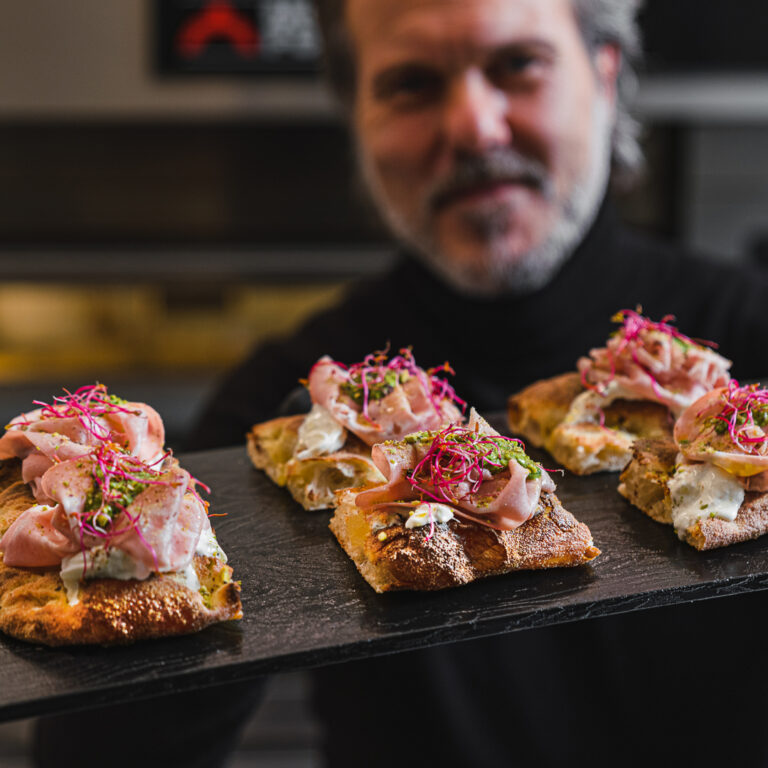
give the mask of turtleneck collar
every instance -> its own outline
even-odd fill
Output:
[[[612,203],[606,198],[601,205],[592,225],[570,257],[551,281],[541,289],[523,296],[510,295],[488,298],[462,294],[434,273],[416,256],[410,253],[405,254],[406,262],[400,267],[408,272],[402,284],[412,286],[419,292],[424,300],[439,306],[462,306],[482,315],[487,314],[516,312],[521,322],[539,325],[543,319],[559,315],[565,307],[572,307],[574,294],[593,295],[596,290],[610,290],[612,269],[615,264],[618,220]]]

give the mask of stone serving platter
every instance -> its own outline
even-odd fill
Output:
[[[589,477],[555,476],[563,505],[589,526],[602,556],[580,568],[514,573],[439,592],[376,594],[359,575],[328,529],[329,512],[306,512],[249,463],[244,446],[180,456],[182,465],[212,488],[211,508],[227,516],[213,519],[218,536],[242,585],[244,620],[218,625],[192,636],[145,642],[126,647],[49,649],[0,636],[0,721],[151,697],[288,671],[474,638],[736,594],[768,588],[768,538],[709,552],[699,552],[677,540],[671,527],[658,524],[631,507],[617,492],[618,475],[605,474]],[[499,415],[491,421],[503,432],[504,418]],[[553,460],[534,453],[549,468]]]

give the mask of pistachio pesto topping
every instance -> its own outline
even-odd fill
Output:
[[[447,362],[440,366],[424,370],[417,365],[410,348],[402,348],[399,353],[390,359],[386,350],[367,355],[362,362],[346,366],[340,363],[335,363],[346,371],[347,380],[340,385],[340,391],[361,407],[366,418],[371,418],[367,408],[371,402],[379,401],[394,391],[398,385],[405,385],[413,378],[418,379],[437,413],[444,401],[453,402],[464,408],[467,404],[458,397],[449,383],[437,374],[442,373],[455,374]]]
[[[515,439],[498,435],[490,435],[473,432],[463,427],[453,426],[438,432],[422,431],[404,437],[405,444],[431,445],[428,455],[433,454],[439,465],[444,466],[449,473],[454,469],[465,466],[469,469],[485,470],[494,475],[504,471],[513,460],[529,472],[528,479],[536,479],[541,477],[542,470],[540,465],[531,459],[525,452],[522,442]]]

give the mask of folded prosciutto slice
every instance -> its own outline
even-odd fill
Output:
[[[680,451],[688,461],[714,464],[739,479],[747,490],[758,491],[768,491],[768,390],[754,384],[740,387],[737,381],[732,380],[727,386],[713,390],[697,400],[682,413],[674,428],[674,437]]]
[[[337,422],[371,446],[380,442],[399,439],[410,433],[421,430],[434,430],[464,420],[457,405],[466,406],[456,395],[447,381],[435,375],[439,371],[452,372],[447,363],[440,368],[424,370],[416,365],[410,350],[405,349],[390,360],[382,353],[368,355],[363,362],[348,367],[326,356],[319,360],[309,374],[308,384],[312,402],[325,408]]]
[[[537,512],[541,491],[555,491],[555,485],[546,471],[526,455],[521,441],[499,435],[472,409],[468,427],[453,425],[438,431],[425,431],[409,435],[401,441],[390,441],[375,445],[371,457],[388,480],[385,485],[358,493],[355,502],[361,509],[378,509],[384,506],[416,506],[422,502],[448,506],[454,514],[500,530],[515,530]]]
[[[585,388],[605,397],[656,401],[666,406],[677,416],[695,400],[714,388],[728,385],[731,362],[706,346],[682,334],[669,322],[675,319],[670,314],[657,323],[632,310],[622,310],[612,319],[623,324],[607,342],[605,347],[591,350],[590,356],[579,359],[578,366]]]

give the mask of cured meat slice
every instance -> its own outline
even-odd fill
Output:
[[[162,420],[155,410],[146,404],[126,401],[108,394],[103,384],[82,388],[73,394],[55,398],[53,405],[47,405],[16,417],[8,425],[6,433],[0,440],[0,459],[17,457],[24,458],[34,447],[53,458],[45,449],[47,444],[40,444],[42,440],[31,436],[40,433],[53,436],[58,444],[68,442],[91,447],[110,441],[143,461],[150,462],[161,456],[165,437]]]
[[[501,436],[472,410],[469,427],[451,426],[439,432],[423,432],[408,436],[404,441],[379,444],[373,447],[372,458],[387,480],[386,485],[360,492],[354,501],[361,509],[371,509],[396,502],[433,501],[450,505],[457,514],[493,528],[511,531],[535,515],[542,490],[552,492],[556,487],[547,472],[525,455],[520,441]]]
[[[602,394],[612,385],[613,390],[637,398],[660,402],[678,415],[695,400],[714,388],[728,384],[731,362],[706,346],[682,334],[669,322],[675,319],[668,315],[659,322],[654,322],[631,310],[622,310],[613,319],[622,323],[621,328],[608,340],[605,347],[592,349],[588,357],[581,358],[577,364],[585,387]]]
[[[41,490],[51,505],[33,507],[19,517],[0,543],[0,549],[4,551],[6,565],[47,566],[59,564],[64,556],[80,550],[98,546],[120,549],[145,566],[147,573],[181,570],[190,563],[207,520],[204,505],[191,490],[190,474],[173,464],[164,472],[151,473],[137,468],[114,468],[116,478],[124,484],[118,488],[103,478],[105,462],[86,457],[58,463],[50,467],[42,477]],[[125,480],[129,475],[137,480]],[[95,480],[101,476],[101,485]]]
[[[0,541],[0,549],[3,553],[3,562],[7,565],[17,567],[41,567],[58,565],[65,556],[73,554],[79,550],[78,544],[74,542],[72,536],[61,532],[53,524],[54,517],[58,511],[57,506],[37,505],[26,510],[13,522]]]
[[[416,366],[409,352],[405,349],[388,363],[382,357],[369,356],[364,363],[347,368],[327,357],[321,358],[310,373],[308,383],[312,400],[326,408],[338,422],[370,445],[388,440],[397,440],[414,431],[438,429],[449,424],[462,422],[462,414],[454,402],[460,402],[445,381]]]
[[[761,491],[768,490],[768,390],[752,384],[741,388],[734,379],[728,386],[715,389],[695,401],[679,418],[674,429],[674,438],[680,451],[687,460],[712,463],[742,479],[748,490]]]
[[[112,539],[111,545],[126,551],[133,559],[146,565],[149,570],[162,572],[182,569],[190,562],[202,530],[205,512],[201,503],[190,494],[185,494],[191,477],[185,470],[175,467],[161,477],[161,484],[150,485],[135,498],[123,515],[114,522],[117,529],[126,528],[127,532]]]

